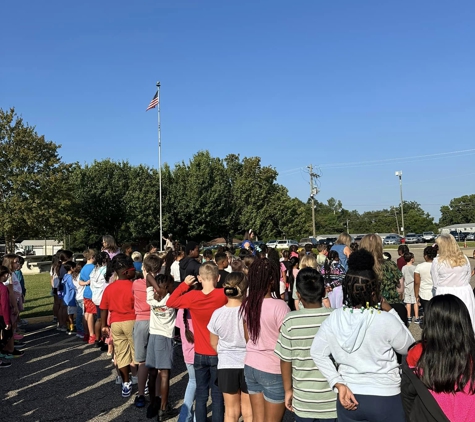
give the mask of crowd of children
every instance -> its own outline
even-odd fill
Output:
[[[436,245],[424,248],[424,263],[415,265],[414,256],[405,245],[400,246],[398,262],[387,265],[379,236],[366,235],[358,246],[344,233],[332,249],[319,244],[316,254],[310,246],[300,251],[293,248],[280,255],[275,249],[253,246],[251,236],[237,255],[221,247],[216,254],[199,254],[199,247],[194,241],[161,254],[151,248],[142,261],[142,255],[123,245],[121,253],[111,236],[104,237],[103,252],[84,251],[86,262],[82,268],[71,260],[72,253],[62,250],[56,254],[51,273],[57,329],[76,336],[112,355],[123,398],[129,398],[136,387],[135,407],[146,408],[146,417],[162,421],[177,415],[169,402],[170,374],[174,366],[174,346],[181,345],[188,374],[188,383],[178,415],[178,422],[206,422],[210,397],[213,422],[281,421],[287,408],[298,422],[373,421],[404,422],[409,415],[421,413],[420,402],[414,407],[415,394],[401,391],[400,361],[415,341],[407,327],[409,322],[421,323],[420,309],[428,316],[433,297],[448,293],[460,297],[449,306],[464,304],[468,311],[457,319],[472,331],[465,340],[474,345],[472,318],[475,309],[468,309],[475,301],[465,294],[470,277],[470,264],[460,254],[449,235],[438,237]],[[452,387],[442,386],[439,375],[426,368],[432,361],[425,357],[425,347],[436,347],[420,342],[417,351],[408,351],[411,359],[406,366],[406,384],[409,389],[421,381],[445,414],[450,396],[475,410],[475,375],[471,361],[470,370],[455,366],[453,370],[463,378],[445,376],[455,383]],[[21,286],[16,272],[19,261],[16,256],[6,256],[0,269],[0,304],[3,356],[22,355],[14,343],[15,324],[22,301]],[[475,358],[475,350],[464,348],[464,353]],[[426,337],[437,337],[436,327]],[[454,421],[465,422],[469,420],[454,416]],[[433,310],[434,320],[443,319]],[[398,309],[400,302],[405,315]],[[426,323],[434,327],[433,320]]]

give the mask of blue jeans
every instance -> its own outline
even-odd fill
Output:
[[[82,300],[77,300],[76,320],[76,331],[79,333],[84,333],[83,321],[84,307],[84,301]]]
[[[184,399],[180,412],[178,419],[178,422],[189,422],[196,421],[196,417],[194,417],[193,404],[195,399],[196,387],[196,383],[195,370],[193,365],[186,363],[186,366],[188,371],[189,379],[185,392]]]
[[[210,388],[211,389],[212,409],[212,422],[223,422],[224,418],[224,404],[223,395],[216,384],[217,376],[217,366],[218,360],[217,356],[195,354],[194,366],[196,378],[196,399],[195,410],[197,422],[207,422],[207,402]]]

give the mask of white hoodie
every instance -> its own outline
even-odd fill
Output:
[[[395,351],[404,355],[415,340],[394,309],[389,312],[364,310],[353,310],[341,308],[334,311],[322,324],[312,344],[310,352],[311,356],[321,372],[333,388],[336,383],[347,385],[354,394],[381,396],[391,396],[399,394],[401,379]],[[331,354],[338,367],[338,371],[330,358]]]

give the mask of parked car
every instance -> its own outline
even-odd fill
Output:
[[[312,244],[313,247],[316,247],[318,243],[315,238],[311,237],[313,238],[306,238],[300,239],[299,244],[298,242],[299,247],[305,247],[305,245],[310,244]]]
[[[354,242],[355,242],[359,245],[361,241],[364,236],[365,235],[358,235],[354,238]]]
[[[405,237],[405,243],[408,244],[414,244],[418,243],[419,239],[418,240],[417,234],[413,233],[408,233]]]
[[[331,237],[333,238],[320,239],[318,242],[318,244],[323,244],[327,245],[328,249],[332,247],[336,241],[338,239],[335,237]]]
[[[465,236],[463,232],[454,231],[450,231],[450,234],[454,237],[456,241],[461,242],[465,240]]]
[[[298,242],[294,240],[277,240],[277,245],[274,247],[277,249],[288,249],[291,245],[295,245],[298,246]]]
[[[433,242],[435,241],[435,235],[433,231],[426,231],[428,232],[423,232],[423,238],[426,243]]]
[[[424,239],[422,234],[418,234],[416,235],[418,239],[418,243],[424,243]]]
[[[387,235],[384,239],[383,244],[386,245],[397,245],[401,244],[401,237],[397,235]]]
[[[271,248],[275,248],[277,245],[277,240],[269,240],[266,244],[267,247]]]
[[[472,241],[475,240],[475,233],[472,233],[468,234],[465,240],[470,241],[468,240]]]

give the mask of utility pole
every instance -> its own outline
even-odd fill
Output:
[[[315,200],[314,198],[317,193],[318,193],[318,189],[314,186],[314,179],[318,179],[319,175],[315,173],[313,173],[313,167],[311,163],[308,167],[309,171],[310,181],[310,195],[312,211],[312,225],[313,235],[314,239],[316,237],[315,218],[315,203],[314,205]]]

